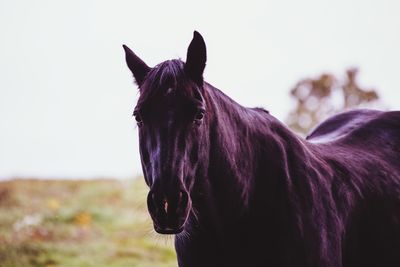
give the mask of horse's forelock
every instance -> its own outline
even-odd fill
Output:
[[[182,90],[189,87],[180,85],[186,85],[187,81],[184,70],[184,62],[180,60],[175,59],[162,62],[155,67],[149,72],[143,85],[140,91],[140,96],[138,101],[138,105],[142,104],[146,102],[150,99],[158,95],[164,95],[172,91],[170,90],[178,87]],[[187,92],[183,92],[184,94]]]

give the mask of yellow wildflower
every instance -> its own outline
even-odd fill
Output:
[[[92,217],[89,213],[85,212],[82,212],[77,215],[76,215],[74,220],[75,224],[76,224],[83,227],[87,227],[91,224],[92,218]]]

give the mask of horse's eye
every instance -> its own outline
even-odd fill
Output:
[[[194,123],[199,124],[200,124],[204,117],[205,113],[205,111],[203,110],[198,110],[194,118]]]
[[[135,117],[135,120],[139,128],[140,127],[144,124],[143,123],[142,119],[139,113],[138,112],[134,112],[133,116]]]

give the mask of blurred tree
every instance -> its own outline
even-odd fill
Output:
[[[287,123],[292,129],[301,134],[305,135],[320,122],[327,117],[333,114],[353,108],[370,105],[378,100],[379,96],[375,90],[361,88],[357,81],[358,68],[347,69],[345,79],[342,81],[331,74],[324,73],[315,79],[310,78],[302,80],[296,84],[290,93],[296,102],[296,106],[290,113],[287,119]]]

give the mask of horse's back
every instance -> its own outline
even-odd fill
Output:
[[[400,147],[400,111],[396,111],[386,112],[362,109],[363,110],[355,110],[339,114],[332,117],[323,122],[318,126],[305,138],[312,143],[353,142],[357,143],[364,142],[370,142],[372,138],[375,140],[386,139],[386,141],[397,142]]]

